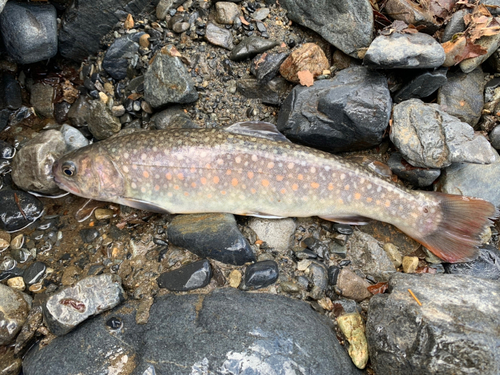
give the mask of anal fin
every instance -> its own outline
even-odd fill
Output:
[[[343,224],[358,225],[365,225],[369,223],[372,219],[366,217],[353,215],[354,216],[343,216],[339,217],[327,216],[318,216],[322,219]]]

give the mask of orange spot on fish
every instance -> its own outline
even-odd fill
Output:
[[[211,169],[212,168],[210,164],[209,163],[204,166],[208,169]]]
[[[313,182],[310,184],[313,189],[317,189],[319,186],[319,184],[315,182]]]
[[[235,158],[235,162],[237,163],[241,163],[242,160],[240,156],[238,156]]]
[[[298,189],[298,184],[293,184],[292,186],[292,190],[297,191]]]
[[[226,175],[231,175],[232,171],[233,170],[227,170],[226,173]]]
[[[361,194],[359,193],[355,193],[354,196],[355,199],[357,200],[361,199]]]
[[[232,186],[237,186],[238,184],[238,180],[235,178],[233,178],[232,181]]]
[[[149,174],[148,171],[143,171],[143,177],[145,178],[149,178]]]
[[[344,204],[344,201],[343,200],[339,198],[338,201],[339,204]]]
[[[179,180],[184,180],[184,176],[183,173],[179,173],[178,172],[177,177]]]
[[[328,190],[330,190],[330,191],[334,189],[334,185],[331,183],[329,183],[328,186]]]
[[[221,191],[222,196],[223,195],[226,195],[226,191],[222,190],[224,191]]]
[[[159,185],[155,185],[154,188],[155,191],[159,191],[160,187]]]
[[[385,206],[388,207],[390,207],[391,203],[389,200],[386,200],[385,202]]]
[[[372,202],[373,199],[371,197],[367,197],[366,200],[368,203]]]
[[[254,177],[254,173],[251,171],[250,171],[247,173],[247,177],[250,179],[252,179]]]
[[[294,167],[294,163],[288,163],[287,167],[289,168],[287,169],[293,169]]]
[[[189,196],[189,193],[188,192],[184,192],[185,197],[186,196]]]
[[[193,188],[196,188],[197,184],[194,182],[192,182],[191,185]]]
[[[380,205],[380,200],[376,200],[376,205]]]
[[[191,173],[193,173],[197,170],[196,169],[195,167],[191,167],[190,170]]]
[[[269,181],[265,179],[264,178],[261,182],[261,183],[264,187],[268,187],[269,185]]]
[[[179,186],[178,185],[174,185],[174,189],[177,190],[179,189]]]
[[[272,169],[274,166],[274,162],[270,162],[267,164],[267,168]]]
[[[212,198],[212,194],[209,194],[208,193],[207,198],[211,199],[209,198]]]
[[[298,174],[298,178],[299,180],[303,180],[303,175],[302,174]]]
[[[286,192],[286,188],[285,190],[284,188],[279,191],[283,194],[287,193]]]
[[[213,181],[215,184],[219,183],[220,180],[218,176],[214,176],[213,179]]]
[[[165,176],[167,180],[171,180],[172,178],[172,177],[171,173],[166,173]]]
[[[200,180],[203,185],[205,185],[207,183],[207,179],[205,177],[201,177],[201,179]]]
[[[141,190],[142,193],[145,193],[146,192],[146,188],[144,187],[142,187]]]
[[[344,189],[347,190],[351,189],[350,188],[350,186],[349,185],[345,185]]]
[[[281,175],[277,175],[276,178],[277,181],[282,181],[284,178],[285,177]]]
[[[167,195],[168,197],[172,197],[174,195],[170,192],[168,192]]]
[[[252,194],[255,194],[256,193],[256,189],[252,188],[251,191]]]

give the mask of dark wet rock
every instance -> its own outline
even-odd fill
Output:
[[[451,17],[448,23],[445,28],[444,32],[441,38],[441,42],[443,43],[451,40],[454,35],[461,32],[465,31],[466,27],[464,20],[464,16],[469,13],[469,9],[462,9],[455,12]]]
[[[263,241],[271,248],[280,252],[284,252],[288,250],[292,243],[292,236],[295,234],[296,224],[293,218],[275,219],[266,219],[254,217],[249,220],[248,227],[254,231],[257,236],[257,238]]]
[[[193,122],[189,116],[184,112],[181,106],[172,106],[164,110],[155,114],[151,118],[155,125],[155,128],[160,130],[170,128],[199,128],[199,125]]]
[[[437,21],[432,12],[424,9],[421,5],[417,4],[410,0],[388,0],[385,5],[385,11],[390,18],[403,21],[409,25],[424,27],[425,32],[431,34],[435,32],[440,25]]]
[[[3,11],[0,15],[0,29],[7,52],[15,61],[21,64],[28,64],[52,58],[57,52],[58,47],[57,36],[57,17],[56,10],[53,5],[49,4],[31,3],[21,3],[10,1],[6,5]]]
[[[240,79],[237,83],[237,89],[240,94],[250,99],[261,99],[264,104],[273,105],[279,105],[283,100],[287,92],[288,84],[282,77],[276,77],[268,82],[260,82],[256,79]]]
[[[429,186],[439,177],[441,173],[441,169],[429,168],[425,168],[415,167],[411,165],[403,159],[400,153],[394,151],[391,155],[388,161],[388,165],[391,169],[393,173],[403,180],[407,181],[416,187],[425,187]]]
[[[360,374],[340,344],[326,319],[313,311],[307,303],[276,295],[244,293],[234,289],[221,289],[208,294],[170,295],[157,298],[151,308],[148,323],[141,325],[135,324],[135,317],[138,304],[132,301],[108,314],[91,320],[69,335],[57,338],[44,348],[33,347],[24,360],[24,375],[96,373],[106,373],[114,363],[128,363],[132,357],[131,370],[139,374],[148,373],[186,375],[196,373],[251,373],[257,375],[279,374],[287,367],[298,373],[305,369],[313,369],[315,375],[345,375]],[[119,319],[123,328],[110,334],[107,322],[112,317]],[[112,357],[100,355],[100,353],[113,353]]]
[[[491,245],[487,245],[487,246],[480,248],[480,250],[478,258],[471,262],[448,264],[443,264],[447,274],[455,274],[468,275],[479,278],[495,280],[500,280],[500,251],[495,247]]]
[[[156,8],[156,15],[159,20],[164,20],[168,14],[168,13],[171,9],[175,9],[177,8],[185,2],[185,0],[160,0],[157,5]]]
[[[328,286],[328,282],[329,278],[327,269],[322,263],[313,261],[309,266],[306,271],[306,272],[312,283],[314,287],[315,287],[322,293],[326,292]]]
[[[84,243],[92,243],[95,239],[99,237],[100,235],[99,231],[95,228],[86,228],[79,231],[79,233],[81,238]]]
[[[280,66],[280,71],[281,75],[290,82],[299,83],[300,79],[298,75],[299,72],[308,71],[315,77],[322,75],[325,70],[329,69],[329,62],[323,50],[316,43],[305,43],[305,44],[293,50]]]
[[[15,148],[6,142],[1,140],[0,141],[0,159],[11,159],[15,156],[16,150]]]
[[[83,147],[89,144],[88,139],[77,129],[69,125],[65,124],[61,127],[60,131],[64,139],[66,146],[66,150],[69,152]]]
[[[52,170],[52,166],[55,161],[66,152],[66,147],[63,136],[59,131],[53,130],[49,130],[40,133],[24,145],[16,154],[12,162],[12,179],[17,186],[25,190],[49,194],[61,192],[53,180]]]
[[[498,350],[500,343],[500,335],[497,328],[500,324],[500,319],[497,312],[500,307],[500,284],[496,281],[480,279],[471,276],[422,274],[416,275],[397,273],[391,279],[389,283],[390,294],[378,294],[371,298],[366,330],[371,361],[376,374],[427,374],[431,373],[454,374],[462,374],[479,373],[487,375],[494,375],[500,373],[500,358]],[[407,290],[412,291],[422,304],[420,307]],[[449,353],[460,353],[458,356]]]
[[[424,98],[429,96],[446,83],[447,79],[447,68],[441,68],[434,70],[421,73],[416,76],[399,90],[398,90],[394,96],[394,101],[398,103],[413,98]]]
[[[365,65],[373,68],[390,69],[396,68],[403,69],[414,69],[433,68],[441,66],[445,60],[445,53],[443,47],[431,36],[423,33],[409,34],[402,34],[395,32],[388,36],[382,35],[375,38],[368,49],[364,57],[363,61]]]
[[[26,319],[31,305],[31,297],[23,293],[0,283],[0,345],[7,345],[13,342],[17,334],[20,330]]]
[[[277,281],[279,274],[278,266],[276,262],[271,260],[265,260],[253,264],[247,267],[244,277],[244,285],[242,285],[242,289],[257,289],[264,288],[275,283]]]
[[[206,27],[205,39],[212,44],[218,46],[231,50],[234,48],[233,41],[233,37],[231,31],[226,29],[221,28],[217,26],[210,22],[209,22]]]
[[[136,54],[139,48],[138,39],[145,33],[135,33],[119,38],[117,38],[106,51],[102,64],[105,71],[112,77],[117,80],[121,80],[127,77],[127,71],[130,65],[132,59]]]
[[[21,87],[16,79],[13,74],[8,73],[4,73],[0,75],[0,109],[7,109],[14,110],[19,108],[22,106]]]
[[[76,61],[80,61],[99,50],[101,37],[113,29],[116,23],[125,18],[129,13],[134,17],[144,10],[149,3],[156,4],[157,0],[150,1],[148,0],[104,0],[99,2],[87,1],[83,1],[73,2],[66,10],[61,20],[61,27],[59,31],[59,49],[62,56]]]
[[[36,113],[46,118],[54,118],[54,105],[53,101],[55,97],[55,89],[50,85],[42,83],[35,83],[30,88],[30,104],[35,108]]]
[[[54,119],[55,119],[57,123],[61,124],[67,121],[68,119],[68,114],[70,107],[71,109],[71,104],[65,101],[61,101],[63,102],[57,103],[54,106]]]
[[[20,190],[9,190],[0,190],[0,229],[12,232],[22,229],[35,221],[43,214],[43,206],[42,202],[32,195]]]
[[[367,298],[369,298],[373,295],[366,288],[371,285],[364,279],[359,276],[348,268],[342,268],[339,273],[337,279],[336,287],[338,292],[343,296],[347,298],[352,299],[359,302]]]
[[[287,17],[296,22],[315,31],[330,43],[347,54],[358,59],[358,50],[368,47],[372,39],[372,31],[374,26],[373,13],[369,0],[356,1],[351,0],[347,1],[333,0],[319,2],[313,1],[286,0],[280,1],[280,5],[287,10]]]
[[[22,359],[14,355],[14,348],[5,346],[0,348],[0,375],[17,375],[21,373],[22,369]],[[0,0],[0,13],[1,11],[2,2]]]
[[[312,87],[296,86],[285,100],[279,113],[277,126],[279,130],[292,140],[309,146],[332,152],[350,151],[368,148],[379,144],[388,125],[392,104],[386,78],[377,72],[369,70],[363,67],[359,66],[345,69],[338,73],[333,79],[316,81]]]
[[[492,163],[499,157],[484,136],[475,132],[470,125],[447,113],[438,104],[427,104],[418,99],[411,99],[394,106],[393,113],[393,124],[390,137],[403,156],[411,165],[420,167],[441,168],[446,167],[455,162],[484,163]]]
[[[230,57],[232,61],[239,61],[255,57],[257,54],[262,53],[280,44],[277,41],[266,39],[256,36],[250,36],[242,40],[237,46],[232,49]]]
[[[467,74],[459,71],[449,73],[447,82],[439,89],[437,101],[441,106],[444,111],[451,115],[456,117],[474,127],[479,121],[484,104],[484,99],[483,95],[484,89],[484,75],[481,69],[479,68]]]
[[[490,201],[498,207],[500,204],[500,161],[497,160],[496,162],[488,165],[483,165],[464,163],[456,163],[445,169],[438,181],[436,188],[440,191],[451,194],[458,194],[480,198]]]
[[[255,257],[249,244],[238,229],[233,215],[227,214],[196,214],[194,215],[179,215],[174,218],[168,228],[167,232],[170,243],[177,246],[185,248],[201,257],[208,257],[228,264],[241,265],[246,263],[255,261]]]
[[[387,281],[389,278],[396,270],[392,262],[378,241],[368,234],[356,230],[350,238],[350,247],[348,253],[349,258],[352,260],[354,266],[362,271],[367,275],[372,277],[377,281]]]
[[[91,316],[99,314],[116,306],[124,300],[124,292],[121,285],[121,280],[118,275],[105,274],[88,277],[77,282],[75,286],[64,289],[50,296],[43,306],[43,314],[48,327],[52,333],[59,336],[66,334]]]
[[[498,150],[500,150],[500,127],[498,126],[497,126],[490,132],[489,136],[492,147],[493,147]]]
[[[302,241],[302,244],[306,246],[318,256],[322,258],[328,257],[328,253],[329,248],[327,244],[313,237],[308,237]]]
[[[198,100],[198,94],[194,86],[194,82],[180,58],[174,55],[174,46],[168,46],[161,49],[155,56],[152,62],[149,66],[144,76],[144,98],[154,108],[161,107],[168,104],[175,103],[190,103]]]
[[[118,118],[112,115],[111,111],[101,100],[92,100],[89,104],[89,112],[86,119],[89,130],[96,139],[101,140],[108,138],[118,133],[121,128],[121,124]]]
[[[24,281],[28,286],[36,283],[40,281],[45,275],[45,274],[47,267],[43,262],[37,261],[32,264],[24,271],[23,276]]]
[[[337,284],[338,278],[341,268],[340,268],[336,266],[330,266],[328,269],[328,280],[329,284],[334,285],[336,285]]]
[[[279,68],[288,55],[285,51],[281,53],[264,53],[256,56],[252,61],[250,68],[250,72],[260,81],[268,81],[275,77],[278,74]]]
[[[87,120],[91,110],[89,100],[82,94],[71,106],[67,114],[67,116],[73,126],[78,127],[82,127],[87,126]]]
[[[205,259],[206,260],[200,260],[181,267],[181,268],[163,273],[158,277],[157,281],[160,288],[166,288],[171,291],[187,291],[202,288],[208,285],[212,276],[212,268],[209,261]]]
[[[215,3],[216,12],[215,16],[217,21],[222,24],[232,25],[235,19],[241,15],[240,11],[239,6],[231,2],[226,2],[220,1]]]
[[[13,278],[22,276],[24,272],[24,270],[18,267],[12,267],[11,269],[5,270],[0,271],[0,281],[7,280]]]
[[[7,126],[8,125],[11,112],[11,111],[7,109],[3,109],[1,110],[0,111],[0,132],[4,130]]]

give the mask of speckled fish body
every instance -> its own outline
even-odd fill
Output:
[[[176,213],[224,212],[242,215],[273,217],[296,217],[319,216],[328,220],[355,223],[367,222],[367,218],[391,223],[435,251],[437,232],[445,227],[450,203],[461,215],[465,213],[460,207],[472,207],[476,216],[478,210],[483,211],[473,226],[467,222],[452,243],[466,241],[468,249],[455,251],[453,256],[439,249],[435,253],[452,261],[469,259],[478,239],[468,239],[476,235],[496,212],[488,202],[460,197],[441,195],[404,189],[358,165],[331,154],[288,142],[282,137],[270,137],[258,130],[250,134],[240,134],[225,130],[207,129],[174,129],[142,132],[107,139],[64,156],[54,167],[55,178],[60,187],[80,196],[123,204],[152,211]],[[75,173],[71,176],[67,175],[68,165]]]

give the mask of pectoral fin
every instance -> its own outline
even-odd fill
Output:
[[[169,213],[168,211],[154,203],[134,198],[128,197],[120,197],[116,202],[127,206],[146,211],[154,212],[159,213]]]
[[[321,218],[325,220],[344,224],[357,225],[365,225],[369,223],[372,219],[366,217],[360,216],[350,216],[338,217],[322,216],[318,216]]]

